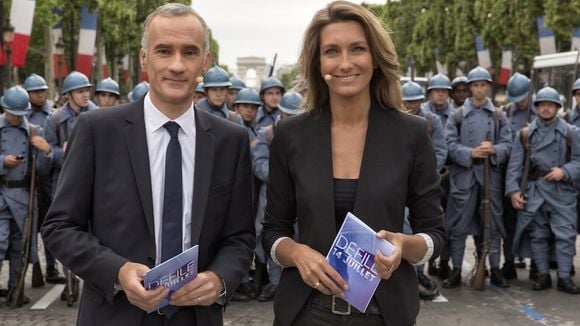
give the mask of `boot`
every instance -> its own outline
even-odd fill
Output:
[[[510,285],[506,279],[504,278],[502,273],[498,267],[492,267],[491,270],[490,283],[494,285],[499,287],[506,288],[510,286]]]
[[[517,273],[515,265],[513,261],[506,261],[503,266],[502,271],[503,277],[508,280],[512,280],[517,279]]]
[[[449,264],[447,260],[440,260],[439,269],[439,273],[438,275],[439,279],[444,280],[448,278],[451,270],[449,266]]]
[[[461,269],[455,268],[451,271],[451,272],[448,278],[444,280],[442,284],[444,288],[455,288],[461,285]]]
[[[275,284],[269,283],[264,289],[258,298],[258,301],[263,302],[271,301],[274,299],[277,289],[277,284]]]
[[[557,286],[557,290],[565,292],[571,294],[580,294],[580,290],[573,282],[570,277],[566,278],[558,278]]]
[[[437,268],[435,260],[429,260],[428,271],[428,275],[433,276],[434,276],[438,275],[439,271],[439,269]]]
[[[46,274],[46,281],[47,283],[58,284],[65,284],[66,282],[66,278],[62,276],[60,276],[58,270],[53,266],[51,267],[47,267]]]
[[[551,288],[552,286],[551,277],[549,273],[544,273],[540,274],[537,274],[537,276],[532,288],[535,291],[539,291]]]
[[[436,285],[432,282],[432,280],[422,273],[417,273],[418,283],[428,290],[435,290],[437,289]]]
[[[538,271],[535,263],[532,259],[530,266],[529,275],[529,279],[534,281],[536,280],[538,276]]]
[[[419,284],[418,286],[419,294],[419,298],[422,300],[432,300],[438,296],[439,296],[439,292],[436,288],[434,289],[428,289],[423,286],[424,285]]]

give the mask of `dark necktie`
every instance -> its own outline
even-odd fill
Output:
[[[174,122],[170,121],[164,124],[164,128],[169,132],[171,138],[166,151],[164,193],[162,227],[162,239],[161,262],[163,262],[182,252],[182,219],[183,211],[182,202],[183,198],[182,193],[182,160],[181,149],[178,137],[178,133],[180,126]]]

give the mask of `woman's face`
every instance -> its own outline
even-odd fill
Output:
[[[358,22],[351,21],[328,24],[322,29],[320,39],[320,60],[321,72],[324,77],[327,74],[333,77],[329,80],[325,79],[328,86],[331,96],[351,97],[360,95],[364,93],[369,94],[369,87],[373,72],[373,61],[369,46],[363,29]]]

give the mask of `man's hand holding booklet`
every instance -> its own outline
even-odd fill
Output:
[[[380,278],[375,268],[375,254],[378,249],[384,256],[389,256],[394,252],[395,248],[391,243],[386,240],[377,237],[375,231],[351,213],[349,211],[338,233],[326,258],[329,263],[341,276],[348,283],[348,290],[345,291],[345,300],[360,311],[364,313],[380,281]]]

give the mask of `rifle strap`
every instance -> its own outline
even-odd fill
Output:
[[[566,143],[566,162],[569,162],[571,158],[571,148],[573,140],[573,133],[572,129],[569,125],[567,128]],[[520,141],[523,146],[525,151],[531,150],[531,148],[529,142],[529,131],[528,127],[525,127],[520,130]]]
[[[427,113],[429,114],[426,114],[427,126],[427,133],[430,138],[432,138],[433,130],[433,121],[432,123],[433,118],[431,114]]]
[[[496,136],[495,143],[499,142],[500,131],[502,127],[503,119],[502,109],[496,108],[495,111],[495,115],[494,124]],[[463,120],[463,105],[455,110],[455,120],[456,128],[458,133],[458,137],[460,137],[462,120]]]

